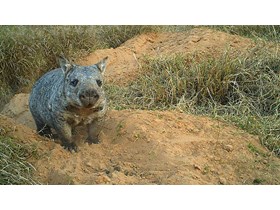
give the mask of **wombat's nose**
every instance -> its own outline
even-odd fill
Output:
[[[82,103],[85,107],[94,105],[99,98],[99,95],[95,89],[90,89],[88,90],[82,91],[79,96],[80,99]]]
[[[79,99],[85,99],[89,98],[88,99],[92,98],[97,99],[99,98],[99,95],[95,89],[92,89],[88,90],[82,91],[79,97],[81,98]]]

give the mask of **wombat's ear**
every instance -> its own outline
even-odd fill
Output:
[[[106,65],[108,58],[108,56],[106,57],[96,64],[95,64],[98,68],[102,74],[104,74],[106,69]]]
[[[64,56],[60,55],[59,58],[59,62],[60,66],[66,75],[66,72],[67,74],[69,70],[70,70],[72,66],[70,63]]]

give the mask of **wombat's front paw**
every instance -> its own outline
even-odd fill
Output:
[[[76,144],[73,142],[71,143],[67,143],[63,144],[64,149],[66,149],[71,152],[74,151],[74,152],[78,152],[78,148]]]
[[[90,144],[99,144],[100,142],[99,138],[97,137],[91,138],[93,137],[88,137],[86,140],[87,143]]]

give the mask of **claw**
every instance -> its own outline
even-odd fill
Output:
[[[100,142],[101,141],[97,138],[99,137],[93,138],[88,137],[85,141],[90,145],[93,144],[99,144]]]
[[[70,143],[63,145],[64,149],[65,149],[72,153],[72,151],[77,152],[78,152],[78,148],[76,144],[73,142],[71,143]]]

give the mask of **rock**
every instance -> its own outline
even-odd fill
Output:
[[[93,168],[93,164],[91,162],[87,162],[86,164],[85,162],[85,165],[91,168]]]
[[[202,170],[200,166],[196,164],[192,165],[194,166],[194,168],[201,171]]]
[[[112,182],[111,181],[111,179],[106,175],[100,175],[96,178],[95,182],[98,184],[104,184]]]
[[[8,104],[6,104],[1,112],[1,114],[14,119],[19,123],[29,127],[35,130],[36,128],[35,123],[29,110],[28,104],[29,94],[19,93],[21,94],[17,94],[12,98]]]
[[[228,152],[234,151],[233,150],[233,146],[231,145],[224,145],[224,149]]]
[[[122,170],[121,167],[122,166],[116,165],[114,166],[114,170],[120,172]]]
[[[219,179],[219,183],[223,185],[225,185],[227,182],[225,178],[221,177]]]
[[[101,171],[106,170],[108,168],[104,162],[101,162],[97,164],[97,168]]]

